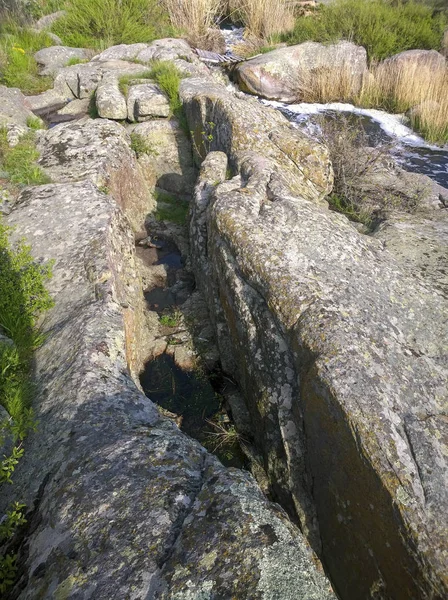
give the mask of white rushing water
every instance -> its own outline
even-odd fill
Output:
[[[287,118],[305,130],[309,135],[314,136],[318,131],[319,126],[313,116],[340,113],[352,114],[364,119],[368,125],[367,132],[368,136],[377,141],[396,141],[391,153],[400,165],[407,170],[421,173],[427,175],[441,185],[448,188],[448,144],[442,147],[430,144],[406,125],[406,118],[402,115],[390,114],[380,110],[359,108],[351,104],[343,103],[329,103],[325,104],[309,103],[288,104],[274,101],[260,100],[263,104],[274,107],[284,113]]]

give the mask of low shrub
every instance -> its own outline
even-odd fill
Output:
[[[406,3],[383,0],[337,0],[327,5],[323,5],[314,15],[299,17],[296,21],[294,29],[291,33],[284,36],[284,40],[291,44],[298,44],[306,41],[327,42],[331,43],[343,39],[349,40],[366,48],[369,59],[381,59],[405,50],[416,48],[425,49],[440,49],[444,30],[447,24],[447,18],[441,13],[436,13],[428,6],[411,1]]]
[[[60,37],[67,46],[102,49],[118,44],[128,44],[142,42],[149,42],[159,38],[168,37],[172,32],[169,23],[168,13],[158,0],[107,0],[70,0],[66,7],[67,14],[53,24],[52,31]]]
[[[25,27],[21,27],[8,18],[0,24],[0,83],[10,87],[16,87],[20,89],[26,94],[37,94],[51,87],[54,80],[50,77],[40,77],[38,66],[34,58],[34,53],[40,49],[55,44],[46,33],[36,33]]]
[[[387,144],[378,144],[375,148],[369,147],[368,138],[361,121],[355,118],[339,114],[332,117],[323,116],[319,119],[320,141],[327,146],[334,173],[334,184],[332,192],[327,198],[331,207],[338,212],[345,214],[350,220],[362,223],[369,229],[377,219],[382,218],[392,209],[411,212],[418,206],[422,190],[417,190],[404,194],[397,189],[388,188],[387,191],[376,175],[387,172],[391,147]]]

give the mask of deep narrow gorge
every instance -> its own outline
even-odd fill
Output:
[[[448,215],[440,195],[446,191],[424,175],[402,176],[407,190],[424,185],[427,193],[415,213],[393,211],[369,232],[328,207],[335,178],[328,148],[289,122],[282,113],[235,89],[221,70],[208,68],[182,39],[111,47],[84,63],[57,68],[54,89],[29,98],[0,89],[9,136],[25,131],[29,114],[46,116],[54,126],[37,134],[38,164],[52,182],[24,188],[6,215],[15,239],[26,236],[37,262],[55,261],[49,289],[55,303],[42,324],[46,339],[35,355],[37,431],[31,433],[11,488],[1,498],[1,512],[18,493],[28,507],[26,527],[12,540],[20,559],[19,575],[8,600],[63,599],[329,599],[441,599],[447,595],[446,498],[447,265]],[[179,89],[180,107],[174,116],[167,95],[139,64],[170,60],[184,76]],[[220,462],[221,441],[209,444],[215,432],[233,434],[240,447]],[[86,114],[94,102],[96,119]]]

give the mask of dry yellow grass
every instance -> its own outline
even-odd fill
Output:
[[[338,69],[322,67],[303,72],[298,74],[298,79],[299,99],[303,102],[313,102],[323,103],[340,101],[341,102],[354,102],[356,99],[362,87],[362,82],[359,75],[354,75],[351,67],[347,64]]]
[[[222,0],[163,0],[163,3],[169,13],[171,22],[174,27],[180,31],[185,32],[189,40],[194,45],[199,45],[202,38],[206,37],[207,31],[215,25],[215,19],[221,14]]]
[[[223,7],[223,13],[231,16],[234,20],[237,19],[241,20],[247,28],[252,36],[268,41],[277,34],[293,30],[295,21],[294,16],[294,3],[289,0],[224,0]]]
[[[431,142],[448,142],[448,67],[441,65],[437,67],[433,64],[424,65],[410,62],[397,63],[391,62],[382,63],[373,67],[370,78],[366,80],[358,100],[363,106],[378,107],[389,111],[401,113],[409,111],[412,126],[421,132]]]

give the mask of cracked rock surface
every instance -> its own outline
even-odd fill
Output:
[[[56,302],[44,320],[45,341],[35,354],[35,375],[38,391],[34,406],[39,429],[27,438],[24,458],[16,468],[13,487],[0,500],[2,512],[17,495],[28,504],[27,529],[19,548],[20,575],[11,597],[26,600],[58,598],[73,599],[231,598],[234,594],[258,600],[296,598],[329,600],[335,597],[319,563],[299,530],[291,524],[284,511],[264,497],[250,474],[224,468],[220,462],[163,416],[135,383],[144,358],[144,314],[141,282],[137,274],[134,241],[128,218],[138,227],[150,207],[126,130],[114,122],[85,120],[54,128],[40,136],[41,165],[52,178],[53,184],[24,189],[8,219],[18,237],[25,235],[37,261],[55,260],[49,290]]]

